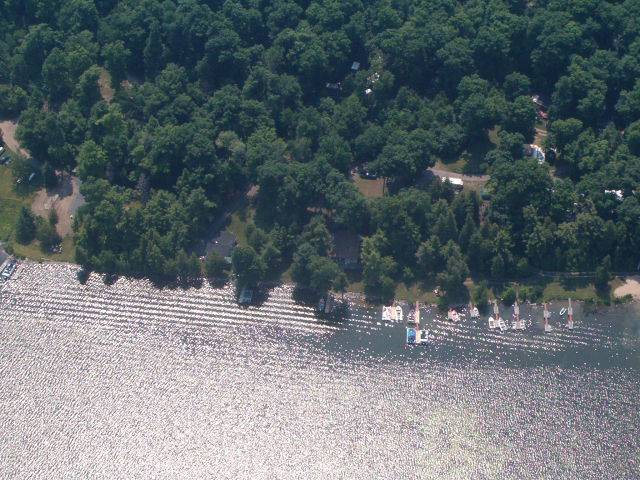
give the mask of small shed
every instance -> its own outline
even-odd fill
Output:
[[[207,253],[214,252],[218,254],[230,263],[232,253],[237,244],[236,237],[231,233],[225,230],[224,230],[215,238],[207,245]]]
[[[331,255],[339,265],[346,269],[358,269],[360,266],[360,255],[361,237],[356,233],[345,230],[335,231],[332,235],[333,247]]]

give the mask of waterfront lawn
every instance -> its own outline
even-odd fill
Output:
[[[19,212],[22,206],[29,206],[32,200],[33,195],[21,196],[15,193],[13,177],[10,168],[6,166],[0,166],[0,240],[7,241],[12,237]]]
[[[433,288],[420,284],[416,283],[408,285],[401,281],[396,287],[395,298],[405,300],[411,303],[418,301],[424,304],[437,304],[438,298],[433,292]]]
[[[245,204],[242,207],[231,214],[230,223],[225,229],[234,235],[239,246],[247,246],[247,226],[250,224],[254,224],[255,209]]]
[[[543,294],[543,299],[546,301],[557,300],[565,300],[570,297],[575,300],[582,301],[594,301],[599,297],[593,284],[589,282],[570,282],[554,280],[546,285]]]
[[[41,250],[39,242],[37,240],[27,245],[22,245],[16,242],[12,244],[13,249],[16,255],[35,260],[43,260],[74,263],[75,259],[75,247],[72,235],[67,235],[63,240],[61,245],[62,251],[61,253],[53,253],[49,252],[45,253]]]
[[[36,260],[43,259],[56,261],[69,262],[74,261],[75,253],[75,248],[72,236],[69,235],[64,238],[62,244],[62,253],[43,253],[40,247],[39,242],[35,241],[28,245],[22,245],[12,241],[16,222],[22,205],[30,208],[36,193],[32,189],[27,193],[23,195],[16,192],[14,188],[14,182],[11,170],[6,166],[0,166],[0,240],[6,241],[10,241],[14,251],[18,256],[29,258]]]

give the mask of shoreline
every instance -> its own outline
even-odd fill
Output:
[[[640,297],[630,293],[622,297],[615,297],[615,292],[624,287],[631,281],[634,289],[640,288],[640,284],[637,280],[638,276],[629,277],[621,285],[611,288],[611,300],[608,304],[600,300],[584,299],[571,297],[572,301],[583,305],[591,305],[594,309],[626,304],[640,305]],[[368,300],[364,292],[345,290],[344,295],[338,292],[328,292],[336,298],[340,298],[350,304],[356,304],[369,307],[379,307],[387,304],[381,302]],[[49,264],[54,265],[65,265],[81,271],[81,266],[73,262],[44,259],[20,258],[14,255],[7,255],[7,261],[14,257],[19,263],[29,263],[43,265]],[[401,295],[395,297],[390,304],[411,304],[417,301],[431,307],[438,308],[438,303],[412,298],[411,295]],[[564,302],[570,297],[562,296],[546,295],[536,301],[525,299],[519,302],[522,304],[537,305],[544,303]],[[206,284],[213,288],[221,288],[234,283],[232,279],[228,278],[222,283],[217,283],[203,276],[199,278],[201,285],[189,284],[186,288],[201,288]],[[271,282],[262,284],[258,289],[262,290],[268,290],[282,286],[296,288],[295,284],[289,281]],[[170,288],[185,288],[177,283],[170,282],[163,285],[156,285],[157,289]],[[466,303],[462,301],[448,303],[447,307],[458,307],[472,304],[470,299]],[[487,306],[495,299],[501,305],[508,307],[510,306],[494,296],[490,289],[491,294]],[[122,276],[124,278],[151,281],[150,279],[142,277],[141,278]],[[90,272],[99,276],[104,281],[106,274],[98,272]],[[517,283],[521,288],[534,285],[525,283]],[[614,278],[613,282],[621,280],[620,276]],[[0,243],[0,253],[5,252]],[[0,281],[0,285],[5,282]]]

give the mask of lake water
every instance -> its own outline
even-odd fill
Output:
[[[557,305],[553,306],[555,332],[545,335],[541,327],[542,307],[522,306],[529,327],[525,333],[490,333],[484,320],[449,324],[427,309],[421,312],[435,339],[430,347],[404,348],[404,325],[380,323],[380,309],[352,308],[349,318],[337,323],[317,320],[312,309],[295,303],[287,286],[273,290],[263,305],[246,309],[235,306],[232,288],[156,289],[147,282],[122,279],[108,287],[95,275],[84,285],[78,283],[75,266],[25,263],[0,292],[0,478],[330,479],[640,479],[640,315],[635,304],[584,315],[577,305],[575,330],[561,329]]]

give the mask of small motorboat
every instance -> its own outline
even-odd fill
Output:
[[[470,317],[473,318],[479,318],[480,316],[478,308],[476,306],[472,306],[472,307],[470,310]]]
[[[417,338],[417,343],[420,345],[427,345],[430,341],[430,335],[429,330],[425,329],[423,329],[418,331]]]
[[[319,312],[324,312],[325,308],[325,299],[324,297],[319,300],[318,305],[317,307]]]
[[[488,319],[488,324],[490,329],[494,329],[498,328],[498,325],[495,319],[491,316]]]
[[[415,328],[411,327],[407,327],[406,330],[406,344],[409,345],[414,345],[416,344],[417,336],[417,331]]]
[[[560,316],[564,316],[567,312],[567,309],[563,307],[560,311],[559,314]]]
[[[383,305],[382,312],[382,320],[385,321],[390,321],[391,319],[389,308],[390,307],[384,306]]]
[[[508,328],[505,321],[500,317],[497,322],[498,324],[498,326],[501,332],[504,332],[508,330]]]
[[[397,305],[395,308],[396,317],[396,321],[402,322],[404,320],[404,316],[403,311],[401,306]]]

